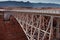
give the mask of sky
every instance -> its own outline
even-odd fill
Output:
[[[36,3],[41,3],[39,2],[44,3],[53,3],[60,4],[60,0],[10,0],[13,1],[22,1],[27,2],[28,1]],[[0,0],[1,1],[9,1],[7,0]]]

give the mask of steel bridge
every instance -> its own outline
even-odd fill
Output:
[[[28,39],[29,40],[58,40],[59,38],[59,34],[60,20],[60,10],[32,10],[28,9],[24,10],[10,10],[0,9],[0,12],[3,12],[1,13],[0,14],[1,16],[3,14],[4,15],[4,19],[7,20],[9,19],[10,15],[14,16],[18,22],[21,26],[26,35]]]

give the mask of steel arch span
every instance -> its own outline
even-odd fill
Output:
[[[44,39],[48,40],[52,40],[53,30],[53,17],[51,16],[52,17],[48,16],[39,15],[29,14],[19,14],[19,17],[18,14],[15,14],[14,16],[21,26],[25,33],[28,39],[29,40],[46,40]],[[49,18],[46,18],[47,17]]]
[[[39,14],[24,14],[24,13],[19,14],[18,12],[17,14],[13,14],[13,15],[19,23],[20,24],[28,39],[28,40],[54,40],[55,39],[55,36],[54,36],[54,30],[56,30],[53,28],[58,27],[59,28],[59,21],[57,21],[59,18],[54,16],[49,16],[47,15],[45,16],[45,15],[42,15],[40,14],[40,15]],[[59,32],[59,29],[57,29],[57,32]],[[56,19],[57,19],[57,20]],[[55,24],[54,23],[55,23]],[[59,36],[59,35],[58,35]]]
[[[40,13],[38,10],[37,13],[35,9],[35,11],[31,11],[31,13],[28,9],[28,11],[24,10],[26,11],[21,10],[19,11],[18,9],[16,13],[16,10],[7,10],[9,11],[4,11],[4,19],[9,19],[10,15],[13,15],[21,26],[26,35],[28,39],[29,40],[58,40],[59,38],[59,30],[60,20],[60,16],[56,15],[55,16],[55,12],[56,12],[57,15],[58,13],[58,12],[54,11],[53,13],[54,13],[53,15],[52,12],[51,11],[48,13],[51,13],[51,14],[47,14],[46,14],[45,10],[44,13],[42,10],[42,14],[40,10]],[[22,11],[22,12],[21,13],[21,11]],[[56,34],[57,34],[57,35],[56,36]]]

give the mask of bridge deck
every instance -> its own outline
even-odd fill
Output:
[[[4,8],[0,9],[0,11],[4,12],[2,11],[6,12],[10,11],[8,12],[27,12],[28,14],[28,11],[31,15],[31,13],[35,13],[39,14],[37,13],[44,14],[58,14],[56,15],[60,14],[60,7],[59,9],[57,8],[53,9],[55,8],[49,9],[39,9],[27,8],[18,8],[20,9],[16,8],[10,8],[12,9],[8,8],[5,8],[7,9]]]

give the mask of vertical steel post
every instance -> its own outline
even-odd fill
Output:
[[[51,22],[50,31],[49,40],[51,40],[52,35],[53,31],[53,18],[55,17],[51,16]]]
[[[40,22],[39,29],[41,29],[41,16],[40,14],[39,20]],[[40,37],[40,30],[38,30],[38,40],[41,40],[39,39]]]

